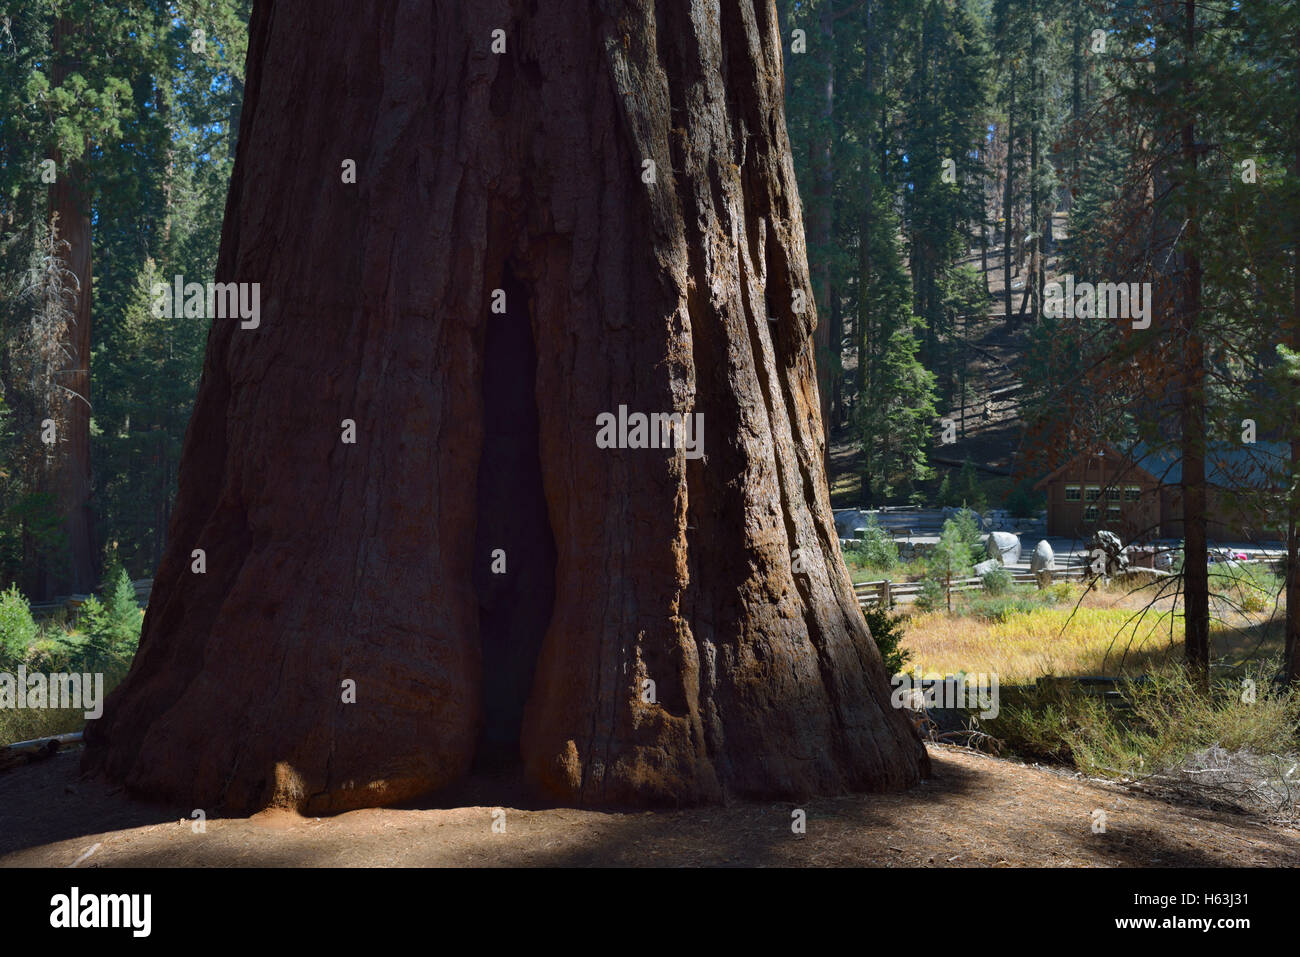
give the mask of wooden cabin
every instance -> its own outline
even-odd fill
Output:
[[[1035,488],[1045,491],[1047,499],[1047,534],[1052,537],[1086,539],[1098,528],[1115,532],[1125,542],[1182,538],[1181,458],[1176,448],[1151,449],[1140,443],[1126,454],[1110,446],[1079,454],[1036,483]],[[1285,447],[1278,443],[1259,443],[1252,445],[1213,444],[1206,452],[1208,534],[1211,540],[1242,542],[1277,541],[1282,534],[1279,518],[1269,513],[1270,499],[1278,494]]]

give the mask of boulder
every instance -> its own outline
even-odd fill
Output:
[[[1048,541],[1040,540],[1035,547],[1031,559],[1031,571],[1034,573],[1037,585],[1041,589],[1051,584],[1054,571],[1056,567],[1054,553]]]
[[[1129,563],[1128,556],[1125,552],[1122,542],[1116,534],[1107,530],[1098,530],[1092,534],[1089,544],[1090,566],[1094,574],[1099,574],[1108,577],[1113,577],[1126,571]]]
[[[1123,550],[1122,542],[1114,532],[1102,529],[1094,532],[1089,542],[1089,549],[1100,549],[1110,555],[1118,556]]]
[[[985,542],[986,552],[990,558],[996,559],[1003,564],[1013,564],[1019,561],[1021,548],[1019,537],[1014,533],[1002,531],[996,531],[989,534]]]
[[[991,558],[975,565],[973,570],[975,576],[981,577],[998,568],[1001,567],[1001,563],[995,558]]]

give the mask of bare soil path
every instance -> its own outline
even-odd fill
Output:
[[[76,866],[530,866],[1300,866],[1300,832],[1268,827],[1238,815],[1178,805],[1044,769],[932,746],[933,779],[904,794],[847,796],[794,803],[739,803],[726,807],[624,812],[546,808],[508,797],[517,784],[507,778],[473,780],[438,806],[362,810],[319,820],[282,812],[207,820],[205,833],[194,834],[188,810],[140,803],[99,782],[79,779],[75,751],[0,776],[0,867]],[[792,833],[792,810],[806,810],[806,834]],[[493,832],[495,807],[504,809],[505,833]],[[1105,833],[1093,833],[1096,810],[1105,812]]]

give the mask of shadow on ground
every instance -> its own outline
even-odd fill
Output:
[[[305,818],[285,811],[207,821],[206,833],[195,834],[183,810],[148,806],[76,778],[76,759],[65,757],[0,778],[6,836],[0,844],[0,866],[68,866],[97,842],[101,846],[79,866],[173,867],[178,866],[599,866],[622,867],[655,866],[1231,866],[1300,864],[1300,833],[1265,827],[1229,813],[1181,807],[1053,772],[945,748],[932,748],[933,778],[902,794],[859,794],[791,802],[737,802],[730,805],[650,811],[548,807],[525,799],[514,771],[474,777],[433,799],[402,807],[354,811],[327,818]],[[1106,832],[1092,832],[1098,809],[1105,813]],[[70,783],[75,794],[54,795]]]

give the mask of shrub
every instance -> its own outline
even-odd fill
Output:
[[[1006,510],[1014,517],[1019,518],[1033,518],[1046,506],[1046,493],[1035,491],[1030,483],[1026,481],[1017,484],[1007,496],[1005,503]]]
[[[869,516],[863,537],[860,541],[858,548],[866,566],[878,570],[889,570],[898,565],[899,557],[897,545],[887,531],[880,526],[874,516]]]
[[[1029,688],[1004,689],[1001,713],[989,722],[990,730],[1023,758],[1062,761],[1090,774],[1184,778],[1180,773],[1212,751],[1235,755],[1294,756],[1300,748],[1296,730],[1300,720],[1300,692],[1271,690],[1267,675],[1274,667],[1269,663],[1250,675],[1216,681],[1208,695],[1200,690],[1176,664],[1118,686],[1128,706],[1118,708],[1071,682],[1040,682]],[[1250,677],[1255,683],[1255,697],[1243,695],[1241,677]]]
[[[8,663],[17,663],[27,659],[30,647],[38,640],[39,628],[31,613],[30,605],[15,585],[0,593],[0,656]]]
[[[903,636],[904,617],[891,615],[887,609],[879,604],[865,609],[864,613],[872,636],[880,651],[888,675],[901,674],[912,654],[899,646]]]
[[[939,505],[946,507],[950,507],[961,504],[957,494],[954,490],[950,472],[945,474],[938,488],[936,495]]]
[[[978,475],[973,462],[968,458],[963,463],[958,476],[956,492],[964,506],[981,510],[985,509],[987,505],[987,498],[980,485]]]
[[[124,568],[119,568],[111,579],[102,599],[92,596],[82,607],[81,620],[86,629],[85,654],[88,666],[95,670],[115,665],[129,663],[137,649],[142,620],[141,611],[137,603],[134,588]]]
[[[966,606],[966,613],[972,617],[989,622],[1006,622],[1015,614],[1032,614],[1038,604],[1033,598],[1023,595],[991,595],[971,599]]]
[[[1211,566],[1208,573],[1211,596],[1244,614],[1259,614],[1269,609],[1282,588],[1282,581],[1268,566],[1254,564],[1234,564],[1218,563]]]
[[[921,611],[934,611],[946,607],[946,595],[944,583],[928,575],[921,580],[921,588],[915,598],[914,604]]]
[[[979,523],[974,512],[967,508],[962,508],[955,515],[945,521],[944,528],[945,532],[950,526],[957,540],[964,544],[969,549],[969,563],[973,565],[984,558],[985,552],[985,543],[986,534],[981,531]]]
[[[1025,687],[1000,688],[1000,714],[984,722],[986,730],[997,737],[1016,755],[1026,760],[1041,761],[1077,766],[1076,747],[1081,739],[1100,735],[1109,720],[1104,702],[1072,683],[1039,683]]]
[[[75,624],[64,623],[58,618],[38,625],[32,617],[28,603],[15,587],[0,593],[0,669],[11,670],[24,663],[31,672],[104,672],[106,692],[111,690],[124,673],[137,648],[142,618],[129,577],[120,569],[108,580],[102,598],[91,596],[82,606]],[[62,708],[0,710],[0,745],[14,741],[78,730],[84,726],[84,708]]]
[[[981,579],[983,588],[988,595],[995,596],[1005,595],[1013,589],[1014,579],[1011,571],[1004,566],[999,565],[984,574]]]
[[[1068,600],[1072,600],[1077,596],[1074,588],[1068,581],[1058,581],[1038,590],[1037,594],[1042,602],[1049,605],[1056,605]]]
[[[945,520],[939,541],[930,557],[930,576],[942,580],[965,577],[970,573],[972,567],[979,559],[979,551],[982,547],[978,525],[970,510],[963,509],[951,518]]]

